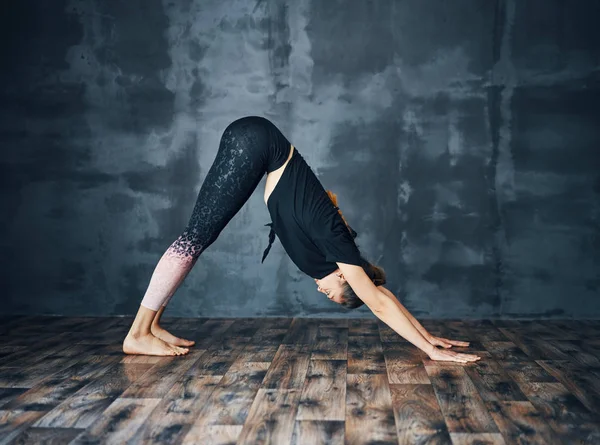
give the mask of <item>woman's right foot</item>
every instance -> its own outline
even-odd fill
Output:
[[[123,343],[123,352],[126,354],[145,355],[164,356],[186,355],[190,349],[171,345],[158,338],[151,334],[136,336],[128,334]]]

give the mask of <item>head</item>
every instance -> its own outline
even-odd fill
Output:
[[[326,295],[331,300],[343,306],[348,309],[355,309],[365,304],[355,293],[351,287],[346,281],[340,269],[337,270],[319,280],[315,279],[318,291]],[[385,284],[386,280],[384,270],[380,267],[372,264],[364,260],[362,268],[373,283],[377,286]]]
[[[363,305],[364,303],[355,293],[351,287],[346,281],[340,269],[337,270],[319,280],[315,279],[319,291],[327,295],[329,299],[343,306],[348,309],[354,309]],[[385,271],[382,268],[372,264],[361,257],[363,270],[376,286],[382,285],[386,283]],[[357,234],[349,225],[338,206],[337,195],[329,190],[326,190],[327,194],[334,205],[351,234],[353,238],[357,238]]]

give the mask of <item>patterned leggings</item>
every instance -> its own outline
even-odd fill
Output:
[[[216,157],[200,189],[190,220],[182,233],[167,250],[164,255],[177,258],[181,263],[194,264],[203,251],[213,243],[225,227],[250,197],[266,172],[274,171],[286,162],[290,149],[290,143],[276,126],[267,119],[256,116],[247,116],[233,122],[224,130]],[[165,297],[163,292],[147,292],[141,304],[154,310],[166,305],[172,294]]]

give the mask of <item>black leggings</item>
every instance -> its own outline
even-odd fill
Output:
[[[216,157],[201,187],[189,222],[182,234],[170,247],[170,253],[188,257],[195,261],[205,249],[213,243],[224,228],[250,197],[266,172],[271,172],[281,167],[286,161],[290,151],[290,143],[276,126],[264,117],[248,116],[234,121],[224,130]]]

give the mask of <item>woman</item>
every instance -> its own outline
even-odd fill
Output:
[[[356,234],[348,225],[338,209],[335,195],[327,193],[302,156],[271,121],[261,117],[249,116],[233,121],[224,131],[215,160],[208,172],[200,191],[187,227],[165,252],[155,269],[132,326],[122,346],[126,354],[171,355],[185,355],[194,342],[176,337],[160,327],[159,321],[169,300],[203,251],[215,241],[222,230],[249,198],[266,172],[267,176],[264,199],[272,219],[269,244],[263,255],[263,262],[277,233],[284,248],[297,267],[315,280],[318,291],[326,294],[329,299],[348,308],[356,308],[365,303],[382,320],[403,337],[428,354],[431,359],[464,362],[478,360],[479,356],[440,349],[434,347],[468,346],[468,342],[454,341],[430,335],[383,285],[386,279],[382,269],[371,264],[362,257],[354,241]]]

